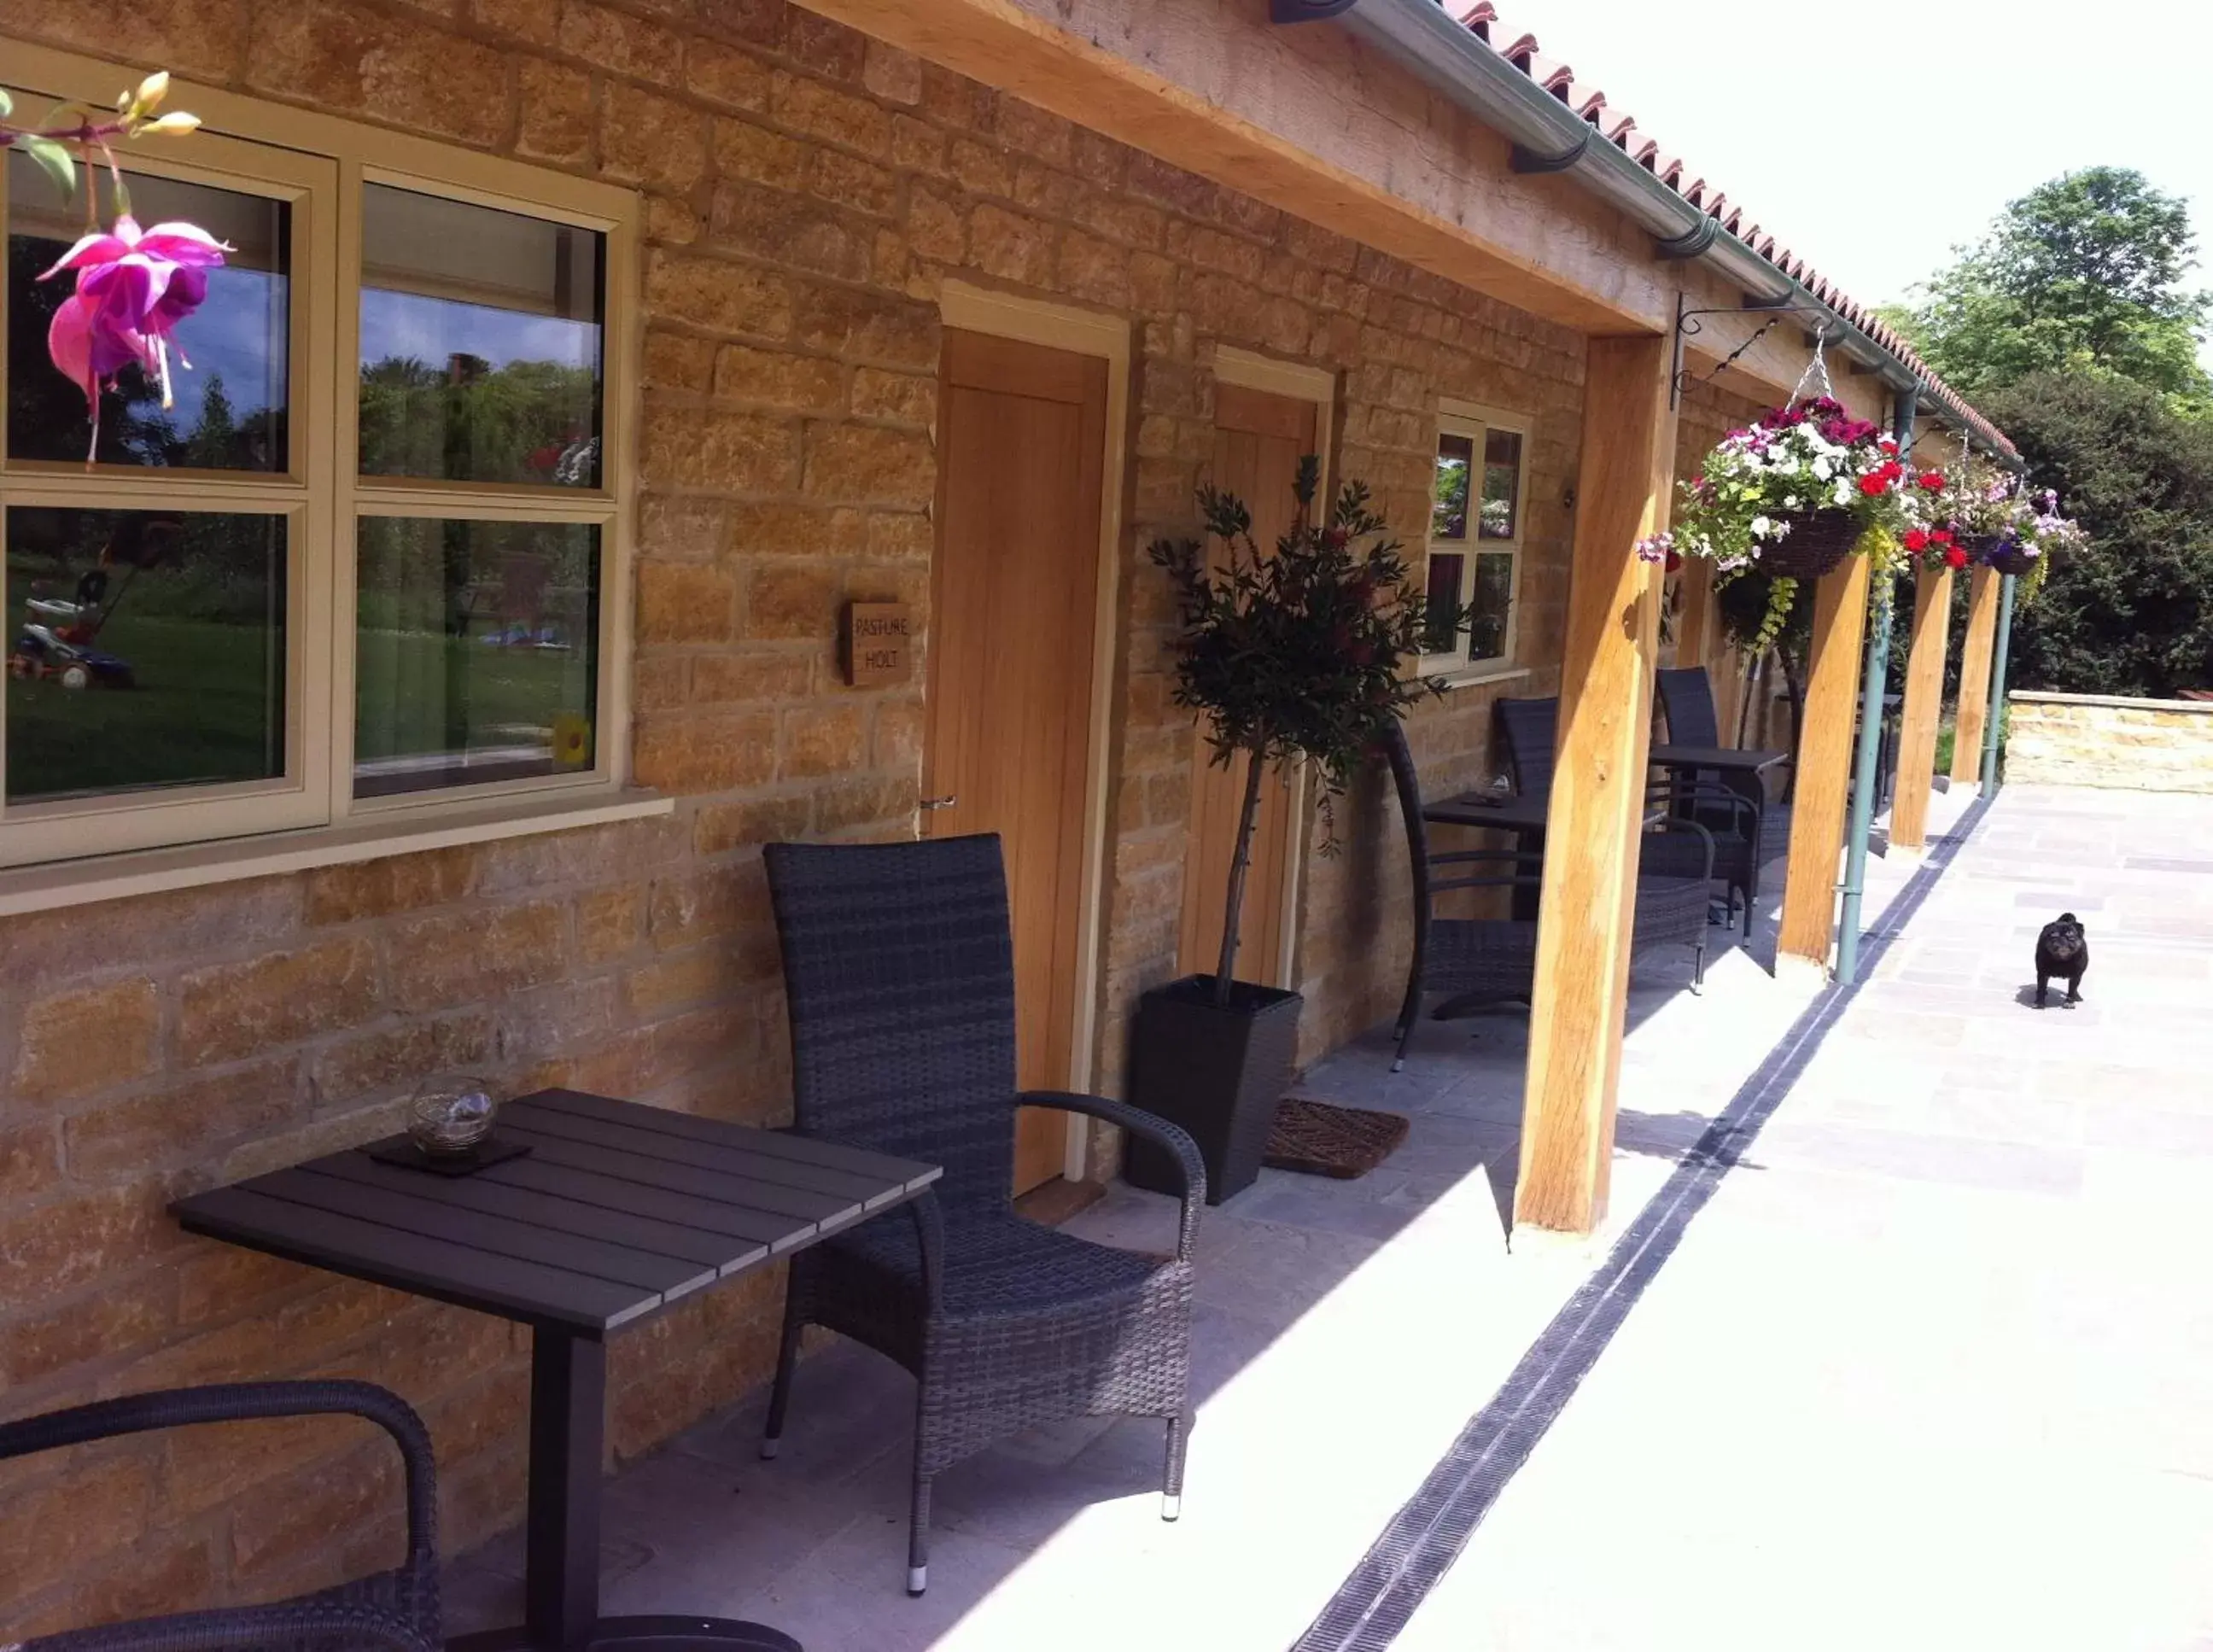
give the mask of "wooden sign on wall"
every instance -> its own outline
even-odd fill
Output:
[[[905,682],[911,677],[911,620],[908,607],[905,603],[856,601],[847,604],[840,645],[848,683],[857,687]]]

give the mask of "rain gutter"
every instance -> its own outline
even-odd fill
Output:
[[[1271,21],[1283,26],[1335,19],[1509,141],[1515,172],[1564,174],[1619,210],[1653,237],[1656,258],[1704,264],[1743,294],[1747,307],[1801,310],[1820,320],[1822,338],[1900,393],[1918,393],[1925,408],[1949,427],[1961,423],[1914,369],[1684,198],[1432,0],[1270,0]]]

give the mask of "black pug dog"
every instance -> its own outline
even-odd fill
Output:
[[[2085,930],[2074,913],[2064,912],[2058,919],[2042,927],[2034,952],[2037,979],[2035,1003],[2039,1009],[2046,1006],[2049,983],[2054,977],[2066,979],[2068,990],[2064,1003],[2069,1008],[2082,1001],[2079,985],[2089,963]]]

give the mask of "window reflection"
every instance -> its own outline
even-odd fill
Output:
[[[1436,539],[1463,539],[1466,537],[1473,452],[1472,440],[1467,436],[1446,434],[1439,437],[1436,465],[1431,535]]]
[[[171,408],[162,408],[160,389],[135,363],[125,366],[102,395],[96,460],[107,464],[266,472],[287,467],[290,206],[258,195],[139,174],[127,174],[136,220],[143,227],[179,220],[194,223],[229,246],[223,265],[207,271],[207,298],[176,330],[175,344],[190,367],[173,360]],[[39,280],[83,233],[82,202],[64,203],[34,161],[13,150],[7,155],[8,452],[13,459],[84,462],[90,420],[82,392],[56,369],[47,353],[47,335],[55,312],[75,290],[72,276]]]
[[[7,589],[11,607],[6,710],[6,797],[17,802],[273,778],[284,773],[286,521],[279,515],[178,511],[124,511],[15,507],[6,512]]]
[[[602,352],[602,238],[588,230],[378,185],[364,187],[361,342],[360,471],[365,475],[595,488],[599,485]]]
[[[1434,553],[1428,559],[1424,609],[1424,651],[1430,654],[1448,653],[1456,643],[1452,619],[1460,602],[1460,582],[1465,558],[1458,553]]]
[[[1513,539],[1518,536],[1518,492],[1522,439],[1519,434],[1493,430],[1486,434],[1478,535],[1484,539]]]
[[[1484,552],[1477,557],[1474,584],[1472,594],[1468,658],[1475,662],[1504,658],[1513,588],[1514,556],[1509,552]]]
[[[599,529],[589,525],[371,516],[359,526],[355,795],[370,796],[588,769],[594,761],[599,588]]]

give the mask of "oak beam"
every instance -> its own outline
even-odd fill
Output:
[[[1515,1224],[1585,1234],[1603,1218],[1607,1200],[1627,990],[1631,932],[1645,794],[1657,644],[1658,572],[1634,554],[1637,539],[1666,526],[1676,424],[1668,405],[1667,342],[1649,337],[1595,338],[1588,344],[1580,478],[1561,678],[1557,765],[1550,800],[1515,1210]]]
[[[1963,645],[1950,778],[1955,783],[1977,784],[1979,781],[1999,596],[1999,576],[1985,564],[1974,568],[1970,586],[1970,606]]]
[[[1889,844],[1893,850],[1917,851],[1925,849],[1948,635],[1954,570],[1948,567],[1932,569],[1924,563],[1916,567],[1914,602],[1900,728],[1897,777],[1892,807]]]
[[[1777,934],[1777,955],[1826,966],[1835,927],[1839,869],[1870,584],[1869,558],[1855,553],[1820,581],[1815,592],[1803,720],[1794,790],[1794,808],[1782,914]]]

